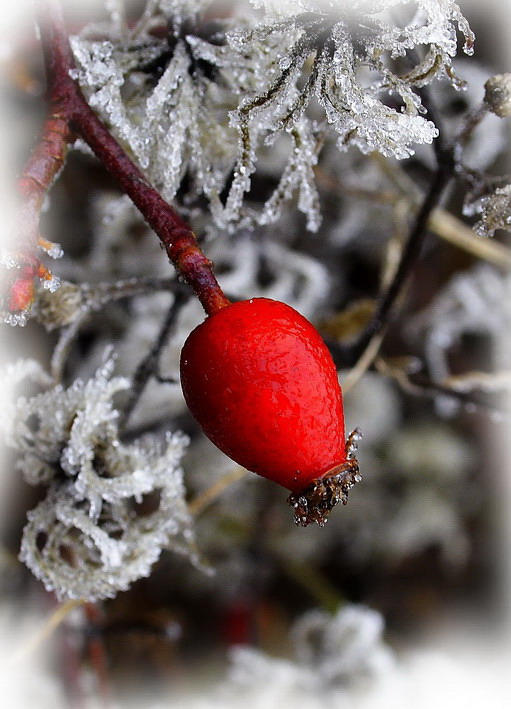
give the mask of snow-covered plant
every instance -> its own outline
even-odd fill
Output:
[[[227,702],[242,693],[248,705],[275,707],[286,706],[298,701],[307,707],[315,707],[326,701],[336,706],[355,688],[366,687],[390,671],[394,663],[393,653],[383,639],[383,619],[376,611],[360,606],[348,605],[343,607],[334,615],[318,610],[311,611],[296,620],[291,630],[291,634],[295,656],[292,660],[274,657],[268,654],[249,647],[239,646],[232,650],[229,683],[222,688],[224,694],[219,697]]]
[[[48,485],[46,497],[29,513],[21,544],[21,558],[44,584],[59,597],[93,600],[114,596],[119,590],[126,590],[133,581],[148,574],[163,548],[179,551],[197,562],[191,522],[184,498],[183,474],[179,465],[188,441],[182,434],[168,434],[163,446],[150,436],[126,445],[120,441],[117,423],[118,412],[112,401],[115,394],[128,388],[131,381],[121,377],[112,377],[114,361],[111,357],[87,383],[77,378],[67,390],[57,384],[32,397],[18,399],[13,407],[2,411],[2,423],[7,443],[21,454],[16,466],[29,483]],[[7,373],[8,378],[30,368],[17,364],[16,371]],[[45,376],[34,367],[34,374]]]
[[[187,661],[195,647],[229,665],[228,677],[196,706],[239,706],[240,691],[247,707],[352,707],[363,690],[392,674],[393,655],[383,638],[383,615],[398,635],[400,614],[419,625],[447,607],[443,599],[473,586],[473,569],[485,568],[490,464],[478,443],[487,413],[496,426],[508,413],[498,395],[511,387],[508,352],[492,348],[492,361],[481,367],[481,351],[510,329],[511,254],[503,233],[510,230],[511,176],[494,174],[509,144],[510,73],[492,74],[492,56],[474,57],[469,7],[449,0],[248,0],[224,5],[206,0],[105,0],[104,18],[82,27],[58,12],[59,0],[39,2],[41,43],[48,71],[43,134],[20,177],[21,204],[12,242],[0,251],[0,319],[27,329],[10,332],[24,356],[3,368],[1,427],[11,458],[5,468],[7,514],[11,500],[9,486],[30,487],[29,504],[12,516],[0,514],[14,530],[0,552],[0,591],[25,588],[51,591],[60,600],[87,601],[73,619],[74,703],[81,703],[82,658],[90,657],[101,695],[107,674],[90,643],[116,645],[120,633],[130,632],[130,648],[144,656],[129,666],[180,667],[192,684],[195,676]],[[192,329],[216,312],[223,307],[259,296],[289,304],[317,326],[334,358],[343,392],[347,429],[363,428],[360,493],[323,529],[305,530],[292,525],[279,488],[240,469],[204,437],[188,413],[179,383],[180,353]],[[27,84],[33,54],[24,46],[7,73],[21,99],[19,115],[41,114],[38,80]],[[242,418],[250,434],[259,427],[252,407]],[[415,569],[426,590],[418,604]],[[121,664],[112,651],[112,669]]]
[[[202,37],[189,31],[205,3],[154,2],[133,29],[120,21],[116,12],[109,26],[101,26],[101,40],[92,27],[73,38],[73,51],[78,65],[75,74],[92,107],[104,118],[166,199],[174,199],[185,176],[191,183],[185,204],[192,205],[202,194],[208,198],[212,221],[219,228],[272,223],[281,216],[283,205],[297,194],[297,208],[307,215],[307,227],[316,232],[321,220],[314,170],[324,142],[332,137],[341,151],[352,145],[366,153],[376,151],[402,159],[413,154],[413,144],[432,142],[438,132],[433,122],[425,117],[418,89],[445,75],[459,87],[451,65],[457,50],[456,27],[465,34],[465,52],[472,52],[473,36],[456,3],[444,0],[418,0],[412,3],[414,12],[405,20],[399,18],[400,0],[377,2],[271,4],[269,17],[250,16],[238,27],[214,25],[210,36]],[[255,175],[272,173],[270,154],[276,150],[282,153],[281,170],[275,190],[255,212],[249,194]],[[160,24],[167,30],[166,38],[158,39],[150,31]]]

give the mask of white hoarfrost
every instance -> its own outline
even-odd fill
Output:
[[[148,436],[128,444],[120,442],[117,422],[118,413],[112,402],[114,395],[129,388],[130,379],[113,376],[114,361],[111,357],[87,383],[77,379],[69,388],[53,386],[34,396],[19,399],[10,407],[2,410],[2,422],[7,444],[22,453],[16,465],[30,484],[47,484],[47,496],[29,514],[23,534],[20,557],[47,588],[59,597],[93,600],[115,596],[118,591],[127,589],[133,581],[148,574],[164,548],[187,554],[194,563],[199,563],[194,543],[191,518],[187,509],[180,462],[187,444],[187,438],[181,434],[168,434],[163,444]],[[27,365],[17,367],[20,373],[40,375]]]
[[[231,23],[219,23],[208,37],[179,32],[185,21],[195,17],[206,4],[199,3],[150,1],[136,28],[127,28],[116,2],[111,4],[111,25],[102,26],[101,40],[95,39],[92,27],[71,40],[77,66],[74,73],[94,109],[99,113],[167,200],[177,199],[183,178],[189,179],[190,196],[206,197],[215,226],[230,230],[275,222],[281,217],[283,205],[296,200],[296,207],[306,215],[307,229],[317,231],[321,220],[314,172],[324,141],[334,136],[341,151],[353,145],[364,153],[376,151],[403,159],[413,154],[415,144],[431,143],[438,133],[434,124],[427,118],[416,90],[445,75],[459,88],[460,83],[453,73],[451,62],[457,51],[457,28],[465,37],[465,52],[472,52],[473,36],[456,3],[449,0],[387,0],[345,3],[298,0],[282,3],[254,0],[253,5],[264,10],[263,16],[249,8],[235,29]],[[287,154],[277,185],[261,206],[254,210],[250,196],[255,176],[267,177],[268,153],[278,136],[287,136]],[[157,39],[151,29],[157,25],[170,27],[166,39]],[[408,67],[397,72],[395,59],[406,57]],[[407,16],[398,15],[405,4]]]

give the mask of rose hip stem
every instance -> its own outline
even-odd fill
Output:
[[[40,0],[39,5],[51,109],[40,144],[35,150],[21,178],[22,195],[29,199],[28,208],[32,213],[31,224],[35,221],[34,214],[38,214],[42,199],[64,161],[67,146],[76,135],[80,135],[134,203],[160,240],[169,258],[183,279],[191,286],[209,316],[230,303],[220,287],[212,270],[213,264],[200,249],[194,232],[184,219],[161,196],[149,183],[142,172],[114,138],[107,127],[90,108],[78,85],[70,76],[74,61],[60,6],[57,0]]]

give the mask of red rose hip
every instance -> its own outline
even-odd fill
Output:
[[[280,302],[261,297],[227,305],[211,315],[189,335],[181,353],[181,384],[188,407],[208,438],[222,451],[245,468],[278,483],[292,492],[288,500],[295,510],[295,521],[305,526],[311,522],[324,523],[332,507],[339,502],[346,502],[348,490],[359,477],[357,462],[353,457],[357,432],[345,443],[342,395],[334,362],[320,335],[312,325],[294,309]]]

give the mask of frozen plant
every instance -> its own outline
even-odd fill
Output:
[[[20,382],[26,395],[2,411],[7,441],[18,454],[17,470],[44,495],[20,531],[22,561],[59,599],[111,599],[149,572],[164,549],[179,552],[186,561],[167,558],[170,574],[156,574],[119,599],[99,606],[104,619],[86,621],[82,650],[112,629],[127,628],[137,652],[147,639],[172,672],[182,648],[160,629],[168,615],[182,615],[184,650],[213,643],[215,658],[233,638],[262,639],[259,648],[244,645],[231,651],[231,676],[219,691],[217,706],[230,706],[242,692],[248,706],[350,706],[358,693],[386,676],[393,657],[382,638],[383,616],[362,606],[345,606],[334,615],[316,611],[300,615],[313,604],[332,609],[343,598],[395,600],[393,593],[372,594],[378,578],[391,587],[403,567],[423,568],[430,588],[442,590],[444,572],[455,571],[461,588],[478,554],[476,536],[487,489],[475,476],[485,468],[478,456],[476,426],[453,433],[450,421],[428,425],[429,408],[420,404],[421,394],[446,390],[452,403],[460,385],[450,373],[465,364],[453,346],[467,331],[495,334],[508,327],[509,250],[497,240],[480,239],[448,205],[449,188],[472,205],[482,204],[480,233],[507,227],[509,177],[491,178],[494,161],[502,153],[509,94],[498,75],[483,88],[488,72],[468,59],[455,67],[471,84],[461,100],[453,62],[465,37],[464,51],[471,55],[473,36],[457,4],[448,0],[324,0],[248,0],[225,8],[205,0],[149,0],[143,5],[106,0],[106,20],[76,30],[71,43],[56,0],[47,0],[39,9],[54,8],[39,26],[48,72],[48,121],[21,178],[23,204],[19,245],[2,253],[7,295],[2,306],[8,323],[25,323],[35,295],[27,337],[44,325],[53,352],[49,374],[34,362],[20,361],[7,371],[8,384]],[[244,472],[206,442],[186,411],[179,380],[179,358],[185,340],[198,323],[237,302],[263,296],[291,305],[317,325],[334,357],[331,380],[347,391],[345,431],[360,425],[364,434],[361,494],[322,530],[294,529],[280,488]],[[250,436],[259,445],[253,405],[239,415],[252,378],[248,375],[235,398],[233,421],[248,424],[238,441],[244,449]],[[39,217],[51,186],[71,151],[78,151],[62,180],[75,177],[78,189],[59,196],[40,225]],[[282,658],[273,657],[266,613],[287,627],[298,616]],[[39,231],[52,228],[66,252],[55,268],[61,283],[40,265],[38,245],[51,257],[63,256],[58,245],[41,246]],[[278,382],[259,418],[264,425],[289,419],[288,402],[278,401]],[[217,570],[215,582],[197,583],[195,535]],[[459,248],[486,262],[460,275],[455,250],[443,262],[444,249]],[[416,302],[426,309],[417,327],[425,338],[409,340]],[[400,612],[421,615],[411,600],[414,589],[403,589]],[[239,347],[245,361],[258,337],[246,336]],[[292,591],[280,615],[274,589]],[[196,373],[203,372],[208,346],[198,351]],[[114,342],[114,361],[97,362]],[[438,574],[430,574],[430,553],[438,557]],[[221,356],[214,371],[233,371]],[[198,409],[204,408],[204,389],[197,389]],[[94,179],[105,167],[113,181]],[[120,677],[115,653],[106,658]],[[468,379],[462,400],[472,401]],[[451,243],[429,239],[430,230]],[[428,282],[418,297],[412,286]],[[509,387],[509,371],[497,377]],[[220,385],[215,398],[233,389]],[[58,216],[73,212],[73,224]],[[486,395],[498,380],[486,380]],[[273,346],[261,361],[272,362]],[[181,464],[186,466],[186,501]],[[117,638],[108,634],[108,653]],[[313,441],[324,449],[324,434]],[[443,268],[427,270],[437,259]]]
[[[228,702],[242,693],[249,707],[269,707],[288,706],[291,701],[299,701],[302,706],[315,707],[328,700],[331,706],[341,706],[355,690],[362,691],[378,681],[393,669],[394,661],[393,653],[383,640],[383,620],[378,612],[362,606],[348,605],[338,610],[334,616],[324,611],[313,610],[306,613],[296,621],[291,630],[295,659],[286,659],[273,657],[261,651],[243,645],[232,649],[229,682],[221,688],[220,698]]]
[[[207,197],[213,223],[220,228],[267,224],[279,220],[284,204],[297,195],[297,208],[306,215],[308,229],[316,232],[321,220],[314,170],[325,141],[332,137],[341,151],[353,145],[365,153],[375,151],[402,159],[413,154],[413,144],[432,142],[438,132],[434,124],[422,115],[425,111],[417,90],[444,75],[460,86],[450,63],[457,51],[456,26],[465,36],[465,51],[472,52],[473,36],[457,5],[449,0],[417,0],[411,4],[415,11],[404,24],[399,19],[400,0],[348,3],[297,2],[285,3],[262,3],[268,15],[247,14],[237,28],[217,21],[210,36],[203,37],[182,28],[192,27],[208,3],[150,2],[139,23],[132,29],[122,22],[118,11],[113,11],[110,24],[99,28],[90,27],[72,39],[78,80],[89,101],[167,200],[176,198],[185,175],[192,182],[184,206],[189,207],[202,195]],[[256,209],[248,194],[255,174],[268,174],[271,150],[284,150],[283,168],[273,193]],[[160,40],[150,31],[159,24],[167,27],[167,36]],[[406,57],[405,69],[396,70],[397,60]]]
[[[184,553],[197,563],[191,521],[184,498],[182,471],[179,465],[188,441],[182,434],[168,434],[163,446],[150,436],[127,444],[120,442],[117,422],[118,412],[112,402],[114,395],[130,386],[128,378],[112,377],[114,361],[111,357],[87,383],[77,379],[66,389],[58,385],[28,398],[19,398],[11,408],[2,411],[2,422],[7,444],[22,453],[16,465],[30,484],[48,485],[47,496],[29,513],[21,544],[21,558],[46,587],[59,597],[93,600],[114,596],[118,591],[127,589],[133,581],[148,574],[164,548]]]

